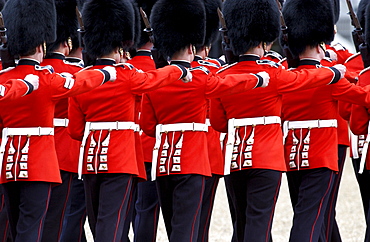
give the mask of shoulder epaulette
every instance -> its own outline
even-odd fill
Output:
[[[190,71],[194,71],[198,70],[202,71],[206,74],[208,75],[210,72],[206,67],[202,66],[196,66],[198,67],[189,68]]]
[[[49,72],[50,74],[54,73],[54,70],[52,66],[50,65],[43,66],[35,65],[35,70],[43,71],[45,70]]]
[[[70,62],[66,60],[64,60],[64,62],[65,64],[74,66],[84,68],[84,64],[82,60],[79,62]]]
[[[279,68],[280,66],[280,64],[274,62],[269,60],[256,60],[256,63],[260,65],[270,65],[272,67]]]
[[[225,70],[226,70],[231,67],[237,64],[239,62],[234,62],[236,63],[229,64],[224,67],[215,73],[217,74]]]
[[[359,76],[368,71],[369,69],[370,71],[370,67],[368,67],[364,69],[359,73]]]
[[[199,60],[198,63],[203,66],[209,66],[215,68],[219,68],[222,67],[214,63],[207,61],[203,60]]]
[[[275,58],[281,61],[283,58],[278,52],[270,50],[270,51],[267,52],[265,56],[270,56]]]
[[[15,68],[16,67],[9,67],[0,71],[0,74],[5,73]]]
[[[337,51],[341,51],[339,50],[344,51],[346,50],[346,49],[342,44],[338,43],[335,44],[330,46],[332,47]]]
[[[120,63],[112,65],[114,66],[121,67],[125,69],[130,69],[131,70],[135,68],[132,64],[126,63]]]
[[[353,56],[348,57],[346,61],[343,63],[347,63],[348,62],[359,55],[360,55],[360,52],[356,52],[358,53],[351,55]]]
[[[220,58],[214,58],[206,57],[205,60],[208,61],[213,62],[219,66],[220,66],[220,67],[225,65],[227,63]]]

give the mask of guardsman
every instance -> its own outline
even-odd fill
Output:
[[[73,189],[78,189],[76,182],[83,188],[83,182],[77,179],[77,172],[80,142],[72,139],[67,132],[68,120],[68,97],[59,100],[55,106],[54,127],[54,134],[56,149],[62,181],[62,184],[52,188],[48,211],[45,220],[42,241],[46,242],[51,241],[59,241],[63,235],[64,241],[78,241],[85,240],[85,233],[83,227],[86,217],[84,195],[83,190],[79,190],[79,193],[74,193]],[[76,8],[77,4],[75,0],[56,0],[55,2],[57,17],[56,34],[56,41],[46,45],[46,56],[41,64],[42,66],[51,65],[56,73],[68,73],[73,74],[83,69],[77,64],[70,64],[65,60],[73,46],[71,46],[73,38],[77,37],[77,25]],[[63,231],[65,214],[71,209],[71,200],[77,199],[81,202],[78,204],[79,208],[74,208],[80,213],[74,217],[75,221],[68,220],[67,223],[73,223],[73,229],[68,231]],[[80,198],[74,197],[79,196]]]
[[[221,134],[210,126],[209,111],[210,100],[207,100],[207,116],[206,123],[208,126],[208,131],[206,134],[208,152],[212,176],[206,178],[202,203],[200,214],[199,232],[197,241],[202,242],[207,242],[209,238],[209,230],[216,192],[220,179],[223,175],[223,160],[220,142]],[[217,9],[222,9],[222,4],[221,0],[203,0],[206,13],[206,27],[204,44],[196,45],[196,51],[194,59],[191,63],[191,67],[205,66],[210,71],[215,73],[226,63],[219,59],[208,58],[208,55],[211,48],[211,44],[215,41],[219,32],[219,19]]]
[[[218,75],[223,75],[248,72],[255,73],[265,69],[270,75],[272,84],[265,88],[254,90],[241,94],[211,100],[211,124],[217,131],[228,133],[223,146],[225,161],[225,174],[232,174],[225,176],[226,186],[235,210],[234,237],[234,241],[271,241],[271,229],[275,206],[279,191],[282,173],[286,170],[284,159],[281,125],[282,94],[327,84],[338,81],[341,75],[336,68],[318,68],[315,72],[288,71],[274,62],[260,59],[265,55],[265,47],[278,38],[280,28],[278,7],[275,0],[226,0],[223,10],[230,40],[230,45],[235,55],[239,56],[239,62],[219,70]]]
[[[127,219],[128,205],[132,192],[132,180],[140,174],[136,156],[135,132],[139,132],[139,127],[135,120],[135,99],[136,95],[159,88],[181,79],[185,78],[189,80],[191,75],[186,68],[180,65],[172,65],[156,70],[144,72],[126,63],[120,63],[122,50],[126,50],[132,45],[134,38],[134,10],[129,0],[115,0],[111,1],[93,0],[85,3],[83,9],[82,16],[85,27],[84,43],[86,52],[95,59],[96,64],[88,69],[98,69],[106,66],[113,67],[117,70],[117,81],[114,85],[110,85],[70,99],[68,114],[70,123],[68,130],[72,138],[82,141],[79,164],[79,173],[83,175],[83,180],[85,187],[87,214],[90,227],[96,241],[120,241],[123,234],[125,220]]]
[[[11,101],[19,98],[29,94],[38,89],[39,84],[39,80],[37,76],[32,75],[28,75],[30,76],[27,76],[23,79],[16,79],[4,80],[4,81],[0,86],[0,101]],[[0,75],[5,72],[1,71]]]
[[[353,167],[358,184],[362,200],[366,224],[366,232],[364,241],[370,241],[370,218],[369,214],[370,194],[369,190],[370,178],[370,167],[368,145],[366,144],[370,137],[368,128],[369,126],[368,109],[365,107],[357,105],[353,105],[350,114],[350,128],[352,133],[351,138],[351,155]],[[364,25],[362,22],[361,25],[365,31],[365,40],[368,44],[370,40],[370,26],[369,18],[370,8],[369,1],[365,0],[362,0],[359,5],[359,11],[364,9],[365,14],[361,15],[362,18],[358,15],[359,20],[363,19]],[[361,71],[358,77],[357,85],[361,86],[365,86],[370,84],[368,80],[369,73],[369,66]]]
[[[294,213],[293,222],[290,234],[290,241],[319,241],[319,238],[325,241],[326,237],[320,237],[326,212],[329,205],[335,178],[338,168],[338,100],[369,106],[370,93],[365,90],[350,83],[344,78],[334,85],[314,88],[298,92],[283,95],[283,103],[282,114],[284,118],[284,123],[283,127],[285,139],[284,149],[290,195]],[[293,54],[300,57],[300,62],[296,70],[306,70],[318,68],[326,50],[325,43],[330,43],[334,38],[334,19],[331,5],[325,0],[320,1],[306,0],[298,0],[296,1],[287,1],[284,6],[283,13],[288,30],[288,45]],[[310,12],[316,12],[314,17]]]
[[[4,189],[5,203],[9,218],[12,236],[15,241],[41,241],[43,226],[52,186],[61,182],[58,162],[55,147],[53,122],[55,103],[60,99],[88,91],[115,77],[116,73],[114,69],[83,71],[74,75],[56,74],[51,67],[42,67],[38,65],[43,59],[44,52],[43,48],[45,41],[53,42],[55,38],[56,19],[54,1],[46,0],[15,0],[6,2],[3,12],[8,38],[8,47],[11,54],[21,56],[17,66],[1,75],[5,78],[23,78],[28,74],[33,74],[39,76],[39,90],[24,97],[5,104],[0,103],[0,125],[2,129],[0,182]]]
[[[206,132],[209,126],[205,123],[207,108],[207,98],[236,93],[251,89],[266,84],[268,77],[263,73],[255,76],[250,74],[237,75],[220,78],[216,76],[203,66],[199,66],[191,69],[193,76],[193,82],[184,84],[177,82],[157,90],[144,94],[142,106],[141,127],[146,134],[157,138],[153,153],[152,178],[156,180],[160,203],[169,241],[198,241],[198,235],[202,202],[206,177],[211,177],[211,169],[209,159]],[[195,46],[204,44],[206,18],[204,4],[197,0],[178,1],[174,0],[160,0],[153,6],[150,21],[153,28],[155,45],[159,52],[170,59],[172,63],[181,63],[189,67],[194,58]]]

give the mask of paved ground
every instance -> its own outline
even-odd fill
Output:
[[[342,242],[358,242],[363,241],[364,236],[365,224],[359,191],[352,167],[351,160],[347,158],[345,165],[342,181],[339,192],[337,208],[337,220],[342,237]],[[230,241],[232,231],[230,218],[223,180],[221,180],[218,188],[213,215],[211,222],[210,235],[210,242],[225,242]],[[293,215],[289,198],[289,194],[285,175],[284,174],[279,197],[277,204],[272,231],[273,241],[276,242],[286,242],[288,241],[292,218]],[[159,229],[157,237],[157,242],[164,242],[168,241],[165,232],[163,221],[161,220],[159,225]],[[89,241],[92,241],[90,234],[89,236]],[[132,233],[130,233],[130,237],[132,238]]]

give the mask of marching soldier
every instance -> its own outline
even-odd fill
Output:
[[[72,139],[67,132],[68,120],[68,97],[58,100],[55,107],[54,128],[54,136],[59,166],[62,180],[62,184],[52,188],[48,211],[45,220],[42,241],[59,241],[63,235],[64,241],[78,241],[85,240],[85,233],[83,227],[86,217],[84,193],[80,188],[79,193],[74,193],[73,189],[78,189],[77,184],[72,184],[78,182],[83,187],[82,181],[77,179],[77,175],[78,161],[80,142]],[[77,27],[76,7],[77,5],[75,0],[55,0],[57,17],[56,34],[57,32],[56,41],[46,45],[46,56],[41,65],[51,65],[56,73],[67,73],[74,74],[82,69],[78,64],[71,64],[66,61],[66,56],[68,56],[72,48],[71,43],[72,38],[77,37]],[[73,208],[80,212],[74,217],[75,221],[66,221],[73,224],[73,229],[69,231],[63,231],[64,225],[64,219],[71,207],[71,203],[75,198],[81,202],[78,204],[79,208]]]
[[[85,3],[82,14],[86,32],[84,36],[85,49],[88,54],[96,59],[96,64],[88,69],[96,69],[108,66],[113,67],[118,71],[117,82],[113,85],[103,87],[82,95],[70,99],[68,114],[70,122],[68,129],[72,138],[82,141],[82,147],[80,151],[79,173],[83,175],[83,180],[85,188],[88,219],[95,241],[119,241],[122,237],[129,202],[132,195],[132,182],[139,174],[139,170],[136,157],[135,132],[139,132],[139,126],[135,122],[135,99],[136,95],[159,88],[181,79],[191,80],[190,72],[184,67],[180,65],[172,65],[156,70],[145,72],[137,69],[129,64],[120,63],[122,49],[126,50],[132,45],[134,36],[134,13],[131,2],[127,0],[116,0],[112,1],[94,0]]]
[[[275,0],[227,0],[224,4],[224,14],[230,40],[230,45],[235,55],[239,56],[239,62],[222,69],[217,73],[221,76],[234,73],[257,72],[265,69],[271,76],[271,85],[263,89],[257,89],[241,94],[211,100],[211,125],[218,131],[228,133],[224,143],[225,171],[231,174],[224,177],[235,210],[234,233],[234,241],[271,241],[271,229],[275,206],[280,187],[282,172],[287,171],[284,161],[283,138],[281,128],[281,121],[282,95],[287,93],[337,82],[342,76],[336,68],[319,68],[314,72],[288,71],[274,62],[267,60],[260,60],[265,56],[265,47],[278,38],[280,28],[278,7]]]
[[[193,79],[191,83],[183,84],[178,82],[154,91],[144,94],[142,106],[141,127],[146,134],[157,138],[153,153],[152,178],[156,180],[160,203],[169,241],[197,241],[199,228],[201,210],[204,193],[205,179],[211,176],[211,170],[208,152],[206,132],[208,128],[206,122],[207,98],[236,93],[251,89],[262,85],[266,80],[259,75],[254,76],[249,74],[230,76],[223,79],[216,76],[203,66],[192,68]],[[155,45],[159,52],[170,59],[172,63],[180,63],[189,67],[194,58],[195,46],[203,46],[204,42],[206,18],[204,4],[200,1],[188,0],[190,1],[158,0],[153,8],[151,15],[151,22],[154,34]]]
[[[53,1],[45,0],[35,1],[15,0],[6,2],[3,12],[8,34],[8,45],[10,53],[21,57],[15,68],[3,73],[3,78],[23,78],[28,74],[38,75],[40,84],[37,93],[32,93],[24,97],[5,104],[0,103],[2,136],[1,149],[1,172],[0,182],[4,187],[5,203],[9,218],[12,235],[15,241],[40,241],[46,212],[52,185],[61,182],[54,142],[53,116],[55,104],[58,99],[88,91],[115,77],[115,70],[107,68],[103,70],[85,71],[72,75],[57,75],[51,67],[42,67],[38,65],[43,59],[43,45],[44,41],[53,42],[55,37],[55,7]],[[32,28],[25,28],[25,26],[32,26]]]
[[[355,86],[342,78],[336,85],[315,88],[303,91],[283,95],[283,105],[282,114],[284,118],[285,152],[289,190],[294,212],[293,223],[290,234],[290,241],[319,241],[325,216],[332,192],[335,175],[338,171],[338,120],[338,100],[369,106],[369,93],[364,89]],[[289,47],[293,54],[300,57],[300,62],[297,70],[317,69],[320,65],[320,61],[325,54],[325,43],[331,42],[334,37],[334,24],[333,11],[327,1],[316,1],[299,0],[285,2],[283,13],[285,21],[288,27]],[[320,238],[325,242],[326,236]],[[308,13],[315,12],[315,16]]]
[[[23,80],[21,79],[16,79],[4,80],[4,81],[0,86],[0,101],[11,101],[19,98],[29,94],[38,89],[39,84],[39,80],[37,76],[31,75],[27,75]],[[0,72],[0,76],[3,73],[5,72]]]

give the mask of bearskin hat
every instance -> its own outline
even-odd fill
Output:
[[[365,18],[366,20],[365,13],[367,5],[369,5],[370,0],[361,0],[359,3],[357,11],[357,17],[359,21],[362,28],[365,28]]]
[[[284,5],[283,10],[283,15],[287,26],[288,42],[289,47],[293,55],[297,56],[305,50],[307,46],[316,46],[321,43],[330,43],[334,38],[334,21],[332,5],[328,0],[287,0]]]
[[[136,0],[137,5],[140,9],[140,6],[146,14],[148,18],[149,19],[150,19],[150,15],[154,4],[155,4],[157,0]],[[150,41],[149,39],[149,35],[148,34],[143,32],[143,31],[146,27],[141,17],[140,18],[140,31],[141,33],[140,38],[137,42],[137,46],[140,47]]]
[[[330,0],[332,4],[332,7],[334,15],[334,23],[337,23],[339,19],[340,11],[340,4],[339,0]]]
[[[0,10],[2,10],[5,4],[5,0],[0,0]]]
[[[150,20],[153,30],[155,42],[155,45],[159,52],[166,56],[172,57],[173,54],[191,44],[195,46],[204,43],[206,17],[204,5],[200,0],[158,0],[152,10]]]
[[[2,12],[4,17],[4,22],[7,29],[8,45],[9,50],[12,55],[25,55],[30,51],[45,42],[48,43],[54,42],[56,38],[56,12],[54,0],[13,0],[11,1],[7,1]]]
[[[228,35],[230,39],[230,46],[235,56],[236,55],[240,55],[245,53],[251,48],[258,46],[261,42],[270,43],[277,39],[279,35],[280,28],[279,15],[280,17],[278,6],[275,0],[227,0],[224,4],[223,12],[228,30]]]
[[[364,18],[364,22],[365,22],[363,26],[362,24],[363,29],[365,33],[365,41],[368,46],[369,46],[370,36],[370,4],[366,4],[366,7],[364,15],[365,16]],[[361,0],[363,1],[365,0]]]
[[[206,14],[206,33],[205,37],[204,46],[208,46],[216,39],[218,34],[219,34],[219,29],[220,25],[219,24],[219,20],[217,10],[217,8],[222,8],[222,1],[220,0],[203,0],[204,2]]]
[[[57,34],[56,41],[47,45],[47,52],[51,52],[58,48],[60,44],[66,41],[70,38],[72,39],[77,37],[77,33],[78,25],[76,13],[76,7],[77,5],[76,0],[55,0],[55,3],[57,15]]]
[[[134,0],[131,0],[132,8],[133,6],[134,16],[134,42],[132,48],[135,48],[139,45],[137,45],[141,37],[142,32],[141,25],[141,16],[138,5],[137,4]]]
[[[134,26],[135,16],[132,4],[129,0],[91,0],[86,2],[83,7],[82,16],[85,28],[84,40],[86,52],[93,58],[97,58],[111,53],[116,47],[127,49],[132,46],[134,39]]]

